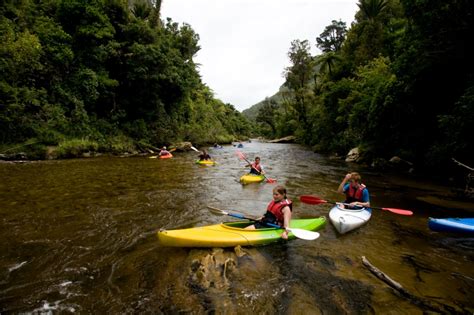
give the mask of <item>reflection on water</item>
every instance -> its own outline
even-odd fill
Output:
[[[382,174],[340,161],[329,160],[298,145],[253,142],[240,149],[250,159],[259,154],[269,177],[286,186],[295,204],[294,217],[314,217],[326,215],[332,205],[326,204],[315,206],[299,203],[298,195],[311,194],[329,200],[340,200],[336,188],[346,172],[353,169],[361,172],[370,192],[373,206],[413,209],[415,215],[410,217],[374,210],[371,220],[361,228],[341,237],[329,223],[316,241],[295,240],[258,248],[206,249],[165,248],[158,243],[155,233],[161,228],[172,229],[212,224],[231,219],[208,212],[207,204],[226,210],[239,210],[257,216],[262,214],[271,198],[271,191],[275,184],[253,184],[242,186],[237,180],[247,170],[231,146],[209,152],[219,164],[206,167],[195,164],[196,152],[176,153],[173,159],[163,160],[140,157],[123,158],[111,157],[17,164],[0,164],[0,210],[2,226],[0,230],[0,312],[16,313],[23,312],[135,313],[139,312],[164,313],[317,313],[421,313],[420,307],[398,296],[385,284],[373,276],[360,262],[364,256],[415,295],[451,306],[454,312],[473,313],[474,238],[430,232],[427,227],[427,216],[472,216],[471,209],[454,209],[428,203],[430,197],[449,192],[449,188],[395,174]]]

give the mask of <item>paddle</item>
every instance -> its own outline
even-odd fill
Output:
[[[315,196],[307,195],[303,195],[298,199],[304,203],[316,205],[318,204],[327,203],[335,204],[339,202],[337,202],[324,200],[319,198]],[[371,206],[370,208],[382,210],[389,211],[396,214],[405,215],[410,216],[408,215],[413,215],[413,212],[409,210],[400,209],[394,208],[389,208],[373,207]],[[343,203],[341,204],[348,205],[344,203]]]
[[[195,151],[198,152],[200,152],[198,149],[193,146],[190,147],[190,148]]]
[[[252,164],[245,156],[242,152],[238,151],[236,151],[237,156],[241,159],[245,160],[251,167],[266,179],[267,183],[275,183],[276,181],[276,179],[270,178],[268,178],[262,173],[252,166]]]
[[[287,231],[293,233],[294,236],[301,239],[308,240],[313,240],[317,239],[320,235],[318,232],[310,231],[302,229],[292,228],[287,228]],[[235,213],[230,213],[220,209],[214,207],[208,206],[207,207],[212,210],[213,213],[226,215],[237,218],[244,219],[255,222],[256,222],[260,221],[253,218],[246,217],[243,215]],[[266,225],[280,229],[284,228],[276,224],[266,223],[264,224]]]

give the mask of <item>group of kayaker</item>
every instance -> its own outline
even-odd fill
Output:
[[[287,189],[283,186],[279,185],[272,190],[273,197],[267,207],[265,214],[254,224],[245,228],[248,229],[256,229],[270,227],[275,224],[280,226],[285,230],[281,236],[284,239],[288,239],[288,232],[292,215],[292,201],[287,198]],[[347,173],[338,187],[337,191],[346,196],[345,201],[337,204],[342,208],[350,208],[354,209],[361,208],[370,208],[370,198],[368,189],[361,181],[361,177],[359,173],[355,172]],[[249,174],[258,175],[262,175],[265,173],[262,166],[260,157],[257,155],[252,163],[246,159],[245,160],[249,163],[245,166],[250,168]],[[210,156],[206,150],[202,150],[198,156],[200,161],[211,160]]]
[[[272,225],[278,225],[285,229],[281,237],[284,239],[288,239],[288,230],[292,214],[292,201],[287,198],[287,192],[284,186],[278,185],[273,190],[273,198],[268,205],[265,214],[259,219],[259,222],[249,226],[245,229],[255,229],[269,227]],[[346,197],[344,202],[339,205],[343,208],[366,208],[370,207],[370,197],[367,187],[361,183],[361,177],[359,173],[355,172],[352,172],[345,175],[338,188],[338,192],[343,193]]]

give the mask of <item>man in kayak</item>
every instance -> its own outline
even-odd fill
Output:
[[[346,175],[340,184],[338,188],[339,193],[345,194],[346,199],[343,203],[347,205],[339,205],[343,207],[349,206],[347,207],[351,208],[358,208],[362,207],[369,208],[370,206],[370,199],[369,192],[365,185],[361,183],[361,177],[359,173],[355,172],[351,172]]]
[[[249,174],[251,174],[260,175],[265,173],[260,163],[260,157],[256,156],[258,157],[255,157],[255,161],[253,163],[245,165],[247,166],[245,167],[249,167],[251,168]]]
[[[286,188],[282,186],[276,186],[273,190],[273,199],[267,207],[266,213],[260,218],[258,222],[253,225],[246,227],[246,229],[255,229],[273,227],[266,225],[266,223],[275,224],[280,226],[285,229],[281,236],[284,239],[288,239],[288,230],[291,219],[292,213],[292,201],[287,198],[286,192]]]
[[[169,155],[171,153],[167,150],[166,146],[163,146],[160,151],[159,154],[159,156]]]
[[[211,157],[205,149],[204,148],[199,156],[198,156],[200,161],[207,160],[211,160]]]

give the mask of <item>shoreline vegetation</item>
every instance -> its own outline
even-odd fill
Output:
[[[156,147],[187,141],[195,144],[230,143],[236,139],[261,136],[272,139],[294,136],[296,142],[310,147],[316,152],[338,158],[350,156],[351,161],[383,169],[396,163],[402,170],[447,179],[472,192],[473,172],[454,163],[453,159],[472,168],[474,147],[474,69],[473,46],[467,44],[474,30],[472,1],[463,0],[452,3],[402,0],[358,0],[354,22],[348,27],[345,22],[334,20],[316,38],[316,45],[321,53],[313,56],[310,41],[296,39],[289,43],[289,66],[283,69],[284,82],[277,94],[241,113],[231,104],[218,99],[212,89],[204,83],[194,58],[200,50],[199,36],[188,23],[180,24],[161,16],[161,1],[35,1],[20,0],[0,4],[0,151],[4,159],[72,158],[100,154],[135,154],[155,151]]]

